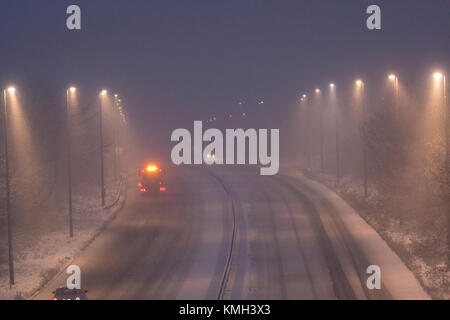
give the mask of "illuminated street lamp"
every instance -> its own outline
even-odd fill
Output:
[[[433,76],[436,82],[441,82],[439,81],[443,80],[443,104],[445,115],[444,113],[445,121],[445,136],[446,142],[445,151],[446,153],[445,162],[447,173],[447,181],[448,183],[449,175],[448,169],[449,167],[449,150],[448,146],[449,134],[449,112],[447,103],[447,99],[446,76],[440,72],[436,72]]]
[[[8,249],[9,274],[10,276],[10,289],[14,284],[14,260],[12,239],[11,218],[11,206],[10,185],[9,168],[8,145],[8,124],[7,101],[7,95],[14,95],[16,90],[14,87],[10,87],[7,89],[5,89],[3,93],[4,97],[4,126],[3,124],[4,132],[4,143],[5,165],[6,199],[6,207],[7,227]]]
[[[321,94],[321,90],[319,89],[315,89],[316,96],[318,101],[319,113],[319,122],[320,146],[320,169],[322,174],[324,171],[324,143],[323,122],[323,108],[322,103],[320,99]]]
[[[444,127],[445,133],[445,159],[446,181],[446,185],[448,186],[450,182],[449,180],[450,176],[449,167],[449,125],[450,125],[449,120],[449,108],[447,104],[447,95],[446,80],[446,76],[440,72],[436,72],[433,76],[436,82],[440,82],[442,79],[443,91],[443,98],[442,103],[443,101],[445,128]],[[447,270],[450,270],[450,212],[447,212]]]
[[[443,74],[439,72],[435,72],[433,76],[434,76],[435,80],[440,80],[443,76]]]
[[[308,169],[309,168],[311,168],[311,154],[310,129],[311,127],[310,122],[308,118],[311,113],[309,109],[308,108],[308,97],[306,94],[302,94],[301,102],[303,102],[304,106],[303,111],[305,115],[303,118],[304,119],[304,123],[302,127],[304,128],[304,132],[303,147],[306,152],[307,162]]]
[[[389,73],[388,78],[394,85],[395,97],[395,109],[398,109],[398,91],[399,93],[398,77],[394,74],[390,74]]]
[[[117,116],[116,109],[113,109],[113,113],[112,113],[114,125],[113,128],[113,139],[114,151],[113,164],[114,180],[115,184],[117,180],[118,164],[119,163],[118,156],[118,139],[119,141],[118,133],[116,129],[117,127],[119,131],[121,126],[116,125],[118,120],[119,120]],[[120,101],[119,96],[118,94],[114,94],[114,104],[116,108],[120,111]]]
[[[72,239],[73,235],[73,229],[72,208],[72,183],[71,160],[71,127],[70,104],[70,99],[76,92],[76,87],[70,87],[66,92],[66,103],[67,125],[67,158],[68,192],[69,216],[69,234]]]
[[[355,83],[357,87],[361,90],[361,96],[362,112],[363,114],[362,119],[362,123],[363,137],[367,136],[366,135],[365,125],[366,117],[366,110],[364,100],[364,90],[365,88],[364,83],[362,80],[358,79]],[[367,162],[367,149],[365,144],[363,140],[363,155],[364,187],[364,195],[366,199],[368,195],[368,183]]]
[[[100,141],[100,159],[101,165],[100,163],[101,187],[101,202],[102,206],[105,206],[105,193],[104,174],[104,155],[103,151],[104,147],[103,138],[103,117],[102,113],[103,105],[103,101],[107,94],[107,90],[102,90],[100,93],[99,114],[99,119]]]
[[[340,134],[338,116],[338,110],[336,98],[335,84],[334,83],[330,83],[329,88],[330,86],[330,101],[334,108],[335,114],[335,136],[336,158],[336,179],[338,185],[340,182]]]

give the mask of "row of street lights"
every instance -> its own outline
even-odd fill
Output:
[[[10,281],[10,287],[15,284],[14,273],[14,262],[11,220],[11,200],[10,181],[9,166],[8,143],[8,102],[16,93],[16,87],[9,87],[3,91],[3,104],[4,102],[3,115],[4,122],[3,126],[5,165],[6,202],[7,233],[8,245],[8,257]],[[67,166],[68,188],[68,204],[69,226],[69,234],[72,239],[73,236],[73,223],[72,214],[73,210],[72,199],[72,169],[71,138],[72,134],[71,111],[71,102],[75,97],[77,90],[75,87],[71,87],[66,90],[66,105],[67,127],[66,137],[67,141]],[[100,135],[101,185],[101,204],[105,207],[105,197],[104,168],[103,117],[102,112],[104,101],[107,96],[108,90],[102,90],[99,95],[99,127]],[[114,96],[120,114],[123,118],[125,124],[122,108],[117,101],[121,101],[116,93]]]
[[[449,137],[449,112],[447,104],[446,81],[445,75],[439,72],[437,72],[432,75],[437,82],[443,80],[443,104],[445,111],[445,154],[445,160],[447,183],[449,182],[449,149],[448,145]],[[335,108],[335,120],[336,130],[335,134],[336,138],[336,178],[338,185],[340,182],[340,151],[338,110],[335,90],[336,86],[333,82],[329,84],[330,92],[330,96]],[[320,168],[322,174],[324,171],[324,149],[323,116],[323,109],[322,104],[319,100],[320,126],[319,125],[320,136]],[[367,113],[364,99],[365,93],[365,84],[361,79],[357,79],[355,82],[356,87],[360,90],[362,117],[362,123],[363,137],[366,133],[365,131],[366,113]],[[363,164],[364,186],[364,195],[366,199],[368,195],[368,180],[367,157],[367,148],[365,144],[363,144]],[[395,95],[395,109],[398,108],[399,90],[399,80],[397,74],[389,74],[387,78],[393,83]],[[311,167],[311,150],[308,142],[307,154],[308,162],[308,166]],[[302,94],[300,101],[306,104],[308,100],[308,96],[306,94]],[[319,99],[321,95],[321,90],[318,88],[314,90],[316,99]],[[398,113],[396,109],[394,114]]]

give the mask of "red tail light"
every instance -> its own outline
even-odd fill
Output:
[[[145,192],[148,191],[144,188],[141,188],[140,190],[141,192]]]

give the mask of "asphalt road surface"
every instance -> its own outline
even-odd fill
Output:
[[[351,229],[340,219],[336,208],[327,197],[294,176],[282,174],[274,177],[260,177],[258,168],[206,169],[179,169],[168,175],[168,193],[158,197],[146,197],[139,194],[134,180],[129,183],[128,198],[122,211],[73,263],[81,268],[83,289],[88,289],[88,299],[385,299],[428,298],[417,281],[403,264],[383,261],[373,261],[373,252],[367,252],[358,237],[373,237]],[[387,265],[381,290],[368,290],[366,269],[370,264]],[[51,299],[53,289],[65,286],[67,275],[62,272],[39,292],[33,299]],[[387,252],[377,252],[383,260],[394,254],[388,249],[381,248]],[[405,279],[400,281],[388,279]]]

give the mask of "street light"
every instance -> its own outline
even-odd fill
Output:
[[[100,153],[101,169],[100,167],[101,173],[100,171],[101,177],[101,202],[102,206],[105,206],[105,194],[104,173],[104,161],[103,146],[104,148],[103,139],[103,121],[102,117],[103,101],[107,94],[107,90],[103,89],[100,93],[99,114],[99,119],[100,141]]]
[[[361,101],[363,114],[362,119],[362,123],[363,137],[367,136],[366,135],[365,125],[366,117],[366,110],[364,100],[364,92],[365,86],[363,81],[359,79],[355,81],[355,83],[357,87],[361,90]],[[363,155],[364,187],[364,195],[366,199],[368,195],[368,187],[367,166],[367,150],[364,140],[363,143]]]
[[[307,104],[308,100],[308,96],[306,94],[302,94],[301,103],[302,101],[305,106],[303,110],[305,114],[304,118],[303,116],[304,122],[304,126],[303,124],[304,132],[303,147],[306,152],[307,161],[307,165],[309,169],[311,166],[311,149],[310,136],[310,132],[309,132],[311,127],[310,124],[311,121],[308,121],[309,115],[310,115],[310,111]]]
[[[115,108],[112,113],[113,120],[114,124],[113,129],[113,138],[114,150],[113,165],[114,171],[113,169],[114,175],[114,180],[115,184],[117,182],[118,164],[119,163],[118,156],[118,141],[119,139],[118,134],[116,128],[118,127],[117,124],[118,119],[119,121]],[[115,106],[120,112],[120,101],[119,96],[118,94],[114,94]]]
[[[389,74],[388,77],[389,80],[393,82],[394,86],[395,96],[395,108],[397,112],[398,106],[398,93],[399,89],[398,82],[398,77],[394,74]]]
[[[449,112],[447,102],[446,76],[440,72],[436,72],[433,76],[436,82],[443,80],[443,100],[444,114],[445,120],[444,118],[445,129],[444,127],[445,133],[445,159],[446,181],[446,185],[449,185],[450,172],[449,171],[449,124],[450,126],[449,119]],[[447,270],[450,270],[450,211],[447,214]]]
[[[14,87],[9,87],[6,91],[6,88],[3,93],[4,95],[4,123],[3,127],[4,129],[5,167],[6,191],[6,205],[7,227],[8,249],[9,272],[10,278],[10,289],[14,284],[14,260],[12,239],[11,220],[11,208],[10,185],[9,168],[8,145],[8,130],[7,128],[8,124],[7,101],[7,91],[10,95],[14,95],[16,90]]]
[[[435,80],[435,81],[439,81],[443,80],[443,104],[445,115],[444,114],[445,120],[445,136],[446,140],[445,153],[446,151],[445,163],[447,170],[447,180],[448,182],[449,174],[448,170],[449,166],[449,150],[448,146],[449,134],[449,112],[447,104],[447,99],[446,76],[440,72],[436,72],[433,76]]]
[[[336,97],[335,85],[334,83],[330,83],[329,88],[330,86],[330,101],[334,108],[335,114],[335,136],[336,158],[336,179],[338,185],[340,182],[340,134],[338,116],[338,111]]]
[[[319,131],[320,137],[320,168],[322,174],[324,171],[324,143],[323,124],[323,108],[322,104],[320,100],[321,90],[319,89],[315,89],[316,96],[318,101],[319,113],[319,127],[320,133]]]
[[[439,72],[435,72],[433,76],[434,76],[435,80],[440,80],[443,76],[443,74]]]
[[[68,173],[67,171],[68,181],[68,191],[69,213],[69,234],[72,239],[73,235],[73,227],[72,210],[73,212],[72,205],[72,183],[71,160],[71,126],[70,105],[70,101],[71,95],[74,95],[76,91],[76,87],[70,87],[66,92],[66,103],[67,125],[67,167]]]

